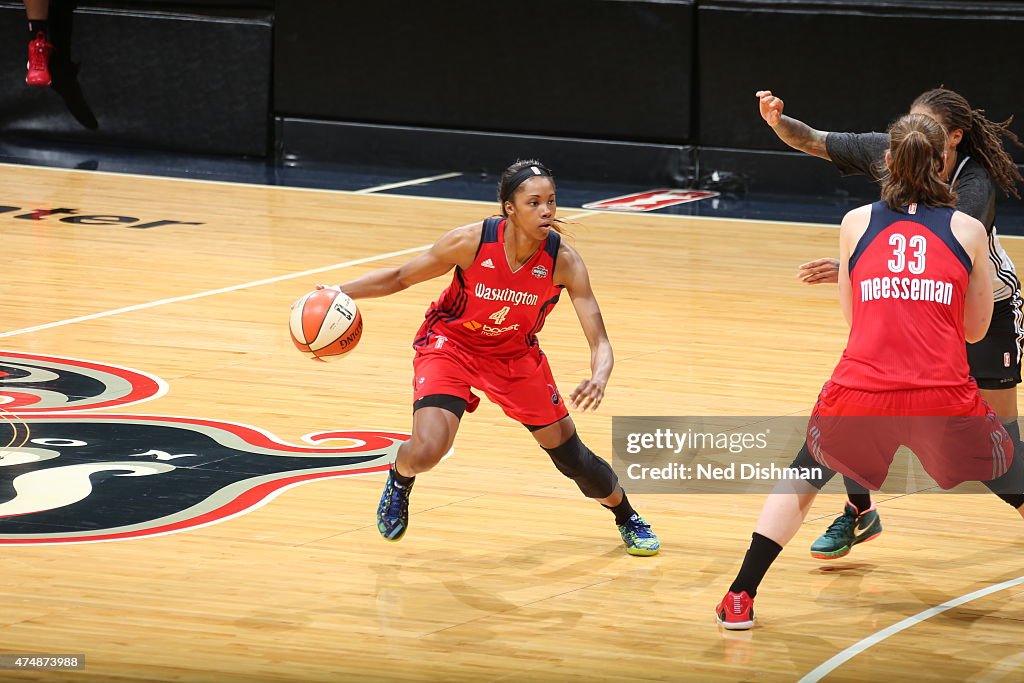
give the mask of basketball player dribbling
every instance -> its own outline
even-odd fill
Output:
[[[634,511],[610,466],[582,443],[536,337],[564,288],[568,293],[591,349],[591,377],[580,382],[569,397],[578,410],[598,409],[613,366],[613,353],[584,262],[576,250],[561,239],[556,215],[556,197],[553,175],[540,161],[517,161],[502,173],[498,190],[502,216],[451,230],[426,251],[399,268],[377,270],[339,287],[353,299],[385,296],[455,270],[451,284],[430,307],[415,339],[413,424],[411,438],[401,445],[386,482],[377,513],[378,530],[386,540],[397,541],[408,531],[410,495],[416,476],[433,468],[452,447],[463,414],[477,409],[480,391],[531,432],[562,474],[572,479],[583,493],[611,510],[628,554],[647,556],[657,554],[661,544],[646,521]]]
[[[969,480],[987,482],[994,491],[1014,491],[1018,512],[1024,517],[1024,460],[1014,457],[1012,441],[970,378],[965,343],[978,341],[986,335],[993,309],[986,229],[980,222],[953,208],[957,199],[940,175],[946,156],[944,127],[927,115],[910,113],[890,127],[891,146],[884,156],[889,172],[883,180],[882,201],[853,210],[843,220],[840,232],[840,301],[851,330],[847,346],[829,382],[824,385],[808,425],[807,447],[794,464],[842,473],[872,491],[881,487],[898,446],[909,446],[932,478],[946,489]],[[822,482],[800,480],[779,482],[764,505],[738,575],[715,611],[718,622],[729,630],[748,630],[754,623],[753,600],[768,569],[802,524]]]
[[[947,161],[941,176],[957,194],[957,209],[981,221],[987,230],[995,304],[991,324],[984,338],[967,346],[968,363],[982,395],[996,413],[1016,445],[1020,443],[1016,387],[1021,381],[1021,355],[1024,333],[1021,288],[1014,265],[1000,243],[995,224],[997,187],[1007,194],[1020,198],[1015,184],[1024,181],[1014,161],[1003,147],[1003,138],[1019,146],[1021,142],[1008,127],[1013,117],[1001,123],[989,120],[982,110],[974,110],[963,96],[942,87],[923,92],[913,102],[909,113],[926,114],[946,128]],[[890,143],[885,133],[843,133],[819,131],[794,118],[783,115],[784,102],[768,90],[756,92],[761,116],[786,145],[833,162],[843,175],[862,174],[880,183],[886,172],[883,156]],[[853,546],[876,537],[882,532],[881,520],[868,492],[850,479],[844,480],[849,498],[844,511],[811,546],[811,555],[822,560],[846,556]],[[799,278],[807,284],[838,282],[839,261],[833,258],[821,258],[800,265]],[[1017,497],[1000,495],[1004,501],[1017,508]]]

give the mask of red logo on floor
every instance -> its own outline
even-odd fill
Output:
[[[582,208],[587,209],[619,211],[644,212],[718,196],[718,192],[694,190],[674,189],[661,189],[627,195],[584,204]]]

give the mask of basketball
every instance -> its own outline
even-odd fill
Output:
[[[292,308],[290,318],[290,332],[293,343],[304,355],[318,361],[333,361],[341,358],[355,349],[361,337],[363,327],[361,314],[353,300],[339,289],[325,288],[312,291],[301,298]]]

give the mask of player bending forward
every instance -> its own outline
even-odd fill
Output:
[[[569,398],[581,411],[599,407],[613,366],[613,353],[583,259],[561,239],[557,222],[555,186],[551,172],[537,160],[518,161],[503,172],[498,189],[502,218],[492,218],[447,232],[428,251],[397,268],[377,270],[339,287],[353,299],[385,296],[455,270],[451,284],[430,307],[415,339],[413,424],[411,438],[401,445],[388,477],[377,512],[378,529],[385,540],[398,541],[409,528],[409,498],[417,474],[431,470],[452,447],[463,413],[474,411],[480,402],[473,390],[479,390],[530,431],[561,473],[573,480],[584,495],[611,509],[628,554],[649,556],[657,553],[661,544],[646,521],[633,510],[611,467],[581,441],[536,338],[563,289],[568,292],[591,350],[591,378],[581,381]]]

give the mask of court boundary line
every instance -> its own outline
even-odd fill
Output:
[[[429,202],[443,202],[459,204],[481,204],[492,207],[494,203],[481,200],[463,200],[446,197],[423,197],[416,195],[378,195],[378,190],[390,188],[386,185],[361,189],[332,189],[324,187],[303,187],[296,185],[269,185],[264,182],[243,182],[235,180],[209,180],[205,178],[180,178],[170,175],[147,175],[143,173],[120,173],[116,171],[92,171],[82,168],[64,168],[57,166],[37,166],[30,164],[13,164],[9,162],[0,162],[0,167],[27,168],[43,171],[61,171],[69,173],[87,173],[153,180],[169,180],[177,182],[203,182],[215,185],[226,185],[232,187],[261,187],[273,189],[293,189],[302,193],[323,193],[331,195],[351,195],[357,197],[390,197],[406,200],[417,200]],[[719,221],[728,220],[744,223],[764,223],[770,225],[795,225],[799,227],[822,227],[839,228],[839,223],[815,223],[793,220],[775,220],[767,218],[733,218],[726,216],[686,216],[674,213],[663,213],[620,211],[604,211],[597,209],[584,209],[580,207],[562,207],[567,211],[590,211],[604,215],[636,216],[640,215],[660,218]],[[457,177],[453,175],[442,174],[412,181],[402,182],[401,186],[421,184],[446,177]],[[999,233],[999,240],[1024,240],[1024,234],[1005,234]]]
[[[424,184],[437,180],[447,179],[462,176],[462,172],[452,172],[405,181],[390,183],[352,191],[355,194],[369,194],[391,189]]]
[[[131,305],[76,317],[4,332],[0,332],[1,339],[106,317],[196,299],[289,280],[385,259],[425,251],[433,245],[429,244],[370,256],[330,265],[215,289]],[[566,219],[585,218],[598,212],[591,211],[569,215]]]
[[[448,203],[460,203],[477,204],[493,207],[494,201],[397,194],[382,194],[360,190],[347,190],[305,187],[204,179],[106,171],[29,165],[0,162],[0,168],[7,167],[22,169],[34,169],[55,172],[94,174],[106,176],[138,178],[148,180],[163,180],[177,182],[204,183],[214,185],[242,188],[250,187],[257,188],[357,196],[371,196]],[[765,219],[721,217],[715,216],[689,216],[677,214],[662,214],[650,212],[635,213],[631,212],[598,210],[586,210],[579,207],[566,206],[559,209],[565,211],[593,211],[602,215],[635,216],[653,217],[663,219],[710,221],[732,221],[744,223],[760,223],[773,225],[839,228],[839,224],[784,221]],[[1024,237],[1013,235],[999,237]]]
[[[170,180],[176,182],[202,182],[214,185],[226,185],[230,187],[260,187],[272,189],[290,189],[304,193],[321,193],[331,195],[351,195],[357,197],[389,197],[406,200],[418,200],[422,202],[443,202],[455,204],[481,204],[485,206],[494,206],[494,202],[479,200],[462,200],[449,197],[423,197],[416,195],[378,195],[380,190],[390,188],[386,185],[361,189],[332,189],[324,187],[303,187],[296,185],[270,185],[264,182],[243,182],[235,180],[211,180],[204,178],[180,178],[170,175],[147,175],[143,173],[123,173],[116,171],[92,171],[82,168],[62,168],[58,166],[37,166],[30,164],[13,164],[9,162],[0,162],[0,167],[36,169],[42,171],[62,171],[68,173],[87,173],[153,180]],[[597,209],[584,209],[580,207],[561,207],[566,211],[590,211],[606,216],[646,216],[682,220],[735,221],[743,223],[763,223],[769,225],[794,225],[798,227],[822,227],[839,228],[839,223],[817,223],[793,220],[775,220],[768,218],[734,218],[726,216],[686,216],[675,213],[634,212],[626,211],[604,211]],[[403,186],[421,184],[453,175],[442,174],[396,184]],[[999,240],[1024,240],[1024,234],[1000,234]]]
[[[932,617],[977,599],[1010,588],[1024,584],[1024,576],[1020,576],[949,600],[937,606],[929,608],[878,631],[846,648],[816,667],[799,679],[798,683],[815,683],[846,662],[877,644]]]
[[[109,310],[0,333],[0,339],[105,317],[159,306],[172,303],[176,303],[283,281],[316,274],[336,269],[340,269],[384,259],[422,251],[429,249],[431,245],[423,245],[416,247],[394,251],[307,270],[196,293],[146,302]]]

